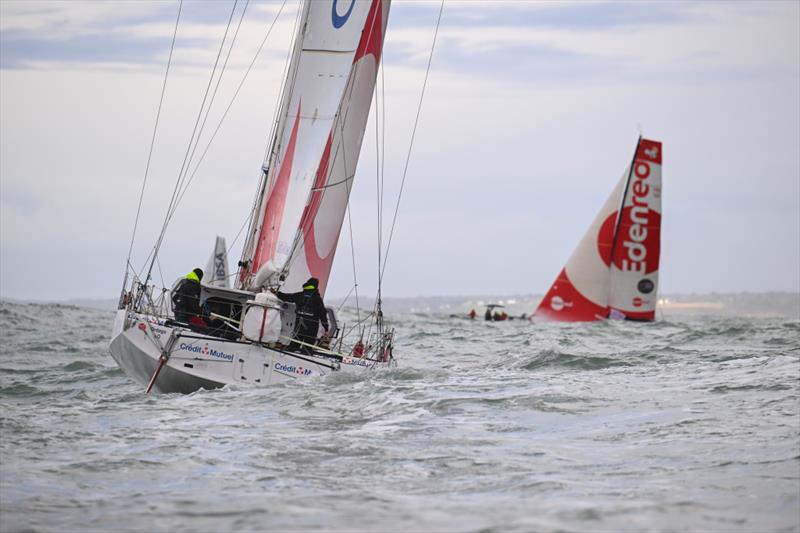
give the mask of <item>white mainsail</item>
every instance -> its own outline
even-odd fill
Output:
[[[245,249],[240,285],[251,289],[277,282],[275,276],[279,271],[286,275],[285,288],[296,291],[310,274],[320,278],[320,291],[324,291],[343,218],[371,102],[389,8],[390,0],[316,0],[305,3],[283,97],[277,132],[265,172],[266,179],[260,193],[256,222],[252,225]],[[315,254],[308,253],[312,244]]]
[[[590,321],[610,317],[622,317],[638,320],[654,320],[655,312],[660,246],[661,206],[661,142],[639,138],[632,164],[625,171],[584,236],[538,307],[535,317],[561,321]]]
[[[229,288],[226,242],[224,237],[217,236],[212,254],[207,264],[203,280],[203,284],[221,287]]]

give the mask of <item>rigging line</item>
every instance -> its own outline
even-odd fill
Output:
[[[430,52],[422,87],[420,98],[412,132],[411,138],[402,176],[400,188],[397,200],[383,264],[381,271],[384,272],[386,267],[390,248],[397,219],[398,212],[406,178],[418,124],[430,70],[431,65],[436,43],[444,6],[444,0],[441,3]]]
[[[345,332],[344,331],[343,337],[349,336],[355,329],[361,327],[368,320],[374,316],[374,313],[368,313],[365,317],[354,324]],[[371,327],[369,331],[362,331],[362,336],[365,332],[367,334],[366,336],[367,340],[371,334]]]
[[[252,211],[245,219],[234,239],[231,243],[226,250],[225,255],[226,259],[230,255],[230,251],[238,240],[245,228],[249,223],[252,216]]]
[[[380,300],[380,275],[382,244],[382,208],[381,201],[382,195],[380,175],[381,160],[379,128],[379,114],[378,87],[376,82],[374,90],[375,104],[374,108],[375,124],[376,158],[376,202],[377,224],[377,242],[378,246],[377,255],[377,271],[378,280],[377,296],[379,302]]]
[[[157,260],[157,264],[156,262],[158,268],[159,274],[161,281],[162,287],[166,287],[163,274],[159,260]]]
[[[385,83],[385,69],[384,64],[382,61],[380,66],[381,72],[381,96],[380,100],[381,116],[381,152],[382,156],[381,161],[381,188],[382,192],[381,197],[381,210],[384,214],[385,201],[385,173],[386,151],[385,147],[386,135],[386,112]]]
[[[241,13],[240,17],[218,77],[216,83],[215,87],[205,111],[205,115],[199,128],[197,137],[188,160],[182,181],[185,181],[178,199],[173,207],[173,215],[182,198],[192,181],[199,167],[199,163],[195,167],[193,172],[187,181],[186,179],[193,160],[212,107],[214,102],[235,43],[248,7],[250,0],[246,0],[245,5]]]
[[[180,0],[179,7],[169,53],[168,60],[163,83],[159,102],[149,151],[136,214],[126,265],[129,265],[139,221],[145,188],[147,181],[158,126],[166,88],[169,71],[173,54],[182,7],[183,0]],[[123,283],[123,291],[127,283],[128,266],[126,266],[126,270]]]
[[[380,179],[380,189],[381,191],[379,204],[381,213],[381,223],[379,227],[380,232],[379,251],[379,261],[378,266],[379,270],[378,277],[378,290],[382,295],[382,274],[380,271],[380,256],[383,236],[382,231],[383,230],[382,219],[384,211],[385,187],[385,168],[386,152],[385,148],[386,130],[386,119],[385,108],[386,104],[385,93],[385,69],[384,64],[382,61],[380,65],[381,79],[381,97],[379,101],[376,91],[376,111],[379,102],[381,111],[381,145],[380,150],[381,154]]]
[[[199,126],[208,97],[209,91],[213,82],[219,62],[227,37],[238,0],[234,0],[233,6],[212,70],[194,126],[178,176],[178,180],[169,203],[168,214],[164,224],[164,232],[171,217],[172,211],[178,197],[180,190],[185,179],[185,171],[188,167],[190,150],[196,145],[196,135],[199,140],[198,124]]]
[[[355,249],[350,206],[348,201],[347,207],[347,211],[349,231],[351,250],[351,255],[353,270],[353,276],[355,293],[356,303],[357,319],[360,320],[360,307],[358,291],[357,274],[356,270]],[[348,199],[350,194],[350,182],[348,182]]]
[[[173,209],[173,213],[176,210],[178,205],[182,200],[189,186],[193,180],[209,149],[212,143],[216,137],[221,127],[246,80],[271,32],[285,5],[287,0],[284,1],[272,22],[253,59],[248,67],[217,125],[202,154],[184,187]],[[234,34],[233,41],[237,38]],[[244,10],[241,16],[244,17]],[[234,46],[232,42],[231,49]],[[229,49],[228,55],[231,54]],[[200,127],[202,132],[203,126]],[[239,23],[241,26],[241,18]],[[223,64],[223,72],[225,67]],[[217,86],[219,86],[219,79]],[[238,26],[236,31],[238,32]]]
[[[228,33],[238,0],[235,0],[213,68],[210,76],[196,121],[193,130],[181,168],[179,172],[178,178],[169,203],[167,213],[158,239],[155,246],[154,256],[150,264],[147,277],[145,283],[149,281],[156,256],[163,241],[170,218],[172,207],[176,199],[182,181],[181,176],[184,172],[190,149],[191,149],[208,95],[219,61]]]
[[[321,191],[352,181],[353,177],[346,177],[343,179],[336,182],[330,183],[320,187],[312,187],[310,192],[316,192]]]
[[[376,169],[376,196],[377,232],[377,278],[376,301],[376,328],[379,336],[381,332],[381,325],[380,312],[382,300],[381,287],[381,269],[382,235],[382,201],[383,195],[381,177],[380,122],[380,110],[378,94],[378,85],[377,80],[374,88],[375,102],[375,125]]]
[[[341,312],[341,310],[344,306],[352,293],[357,286],[358,285],[354,285],[347,294],[344,298],[342,302],[337,308],[337,313]]]
[[[384,64],[382,61],[380,65],[381,73],[381,112],[382,116],[381,121],[381,151],[382,155],[381,164],[381,189],[382,191],[380,204],[381,208],[382,215],[384,211],[385,178],[385,169],[386,151],[385,147],[386,133],[386,118],[385,109],[386,105],[385,90],[385,71]]]

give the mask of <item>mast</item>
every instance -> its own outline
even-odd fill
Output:
[[[622,221],[623,210],[625,205],[626,199],[630,185],[639,148],[642,138],[640,134],[637,140],[637,142],[628,171],[623,193],[620,199],[614,230],[612,237],[611,256],[613,258],[616,250],[620,225]]]

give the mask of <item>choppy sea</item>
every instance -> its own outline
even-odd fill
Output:
[[[531,532],[608,531],[800,531],[800,320],[788,318],[674,317],[654,323],[533,324],[519,320],[496,324],[437,315],[406,314],[387,317],[397,330],[398,368],[260,389],[228,388],[185,395],[147,395],[117,367],[107,352],[113,312],[70,306],[0,302],[0,531],[241,531],[264,530]]]

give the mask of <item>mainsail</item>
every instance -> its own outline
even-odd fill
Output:
[[[227,255],[226,246],[226,242],[224,237],[218,236],[216,238],[214,249],[207,265],[203,280],[203,284],[229,288]]]
[[[626,170],[586,233],[538,307],[535,317],[563,321],[589,321],[611,317],[638,320],[651,320],[655,318],[660,250],[662,179],[661,181],[662,147],[660,142],[639,138],[632,163]]]
[[[247,243],[244,250],[240,286],[253,289],[276,283],[278,274],[284,276],[286,290],[299,290],[303,281],[312,275],[320,279],[320,292],[326,286],[351,188],[373,94],[391,0],[315,0],[305,3],[284,90],[276,135],[268,161]]]

